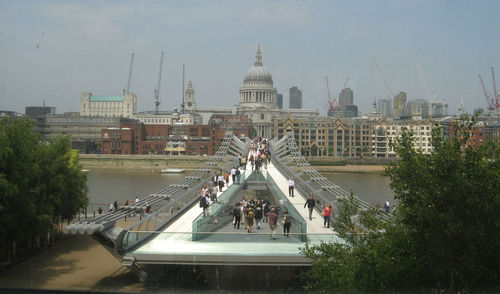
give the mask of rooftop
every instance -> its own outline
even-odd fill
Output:
[[[124,100],[124,96],[90,96],[90,101],[93,102],[123,102]]]

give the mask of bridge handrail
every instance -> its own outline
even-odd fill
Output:
[[[178,218],[185,211],[197,203],[200,195],[201,188],[205,182],[200,181],[196,184],[192,183],[183,193],[172,199],[173,201],[162,207],[148,217],[137,223],[123,230],[116,242],[118,254],[122,255],[152,238],[155,235],[149,234],[132,234],[137,238],[134,240],[130,240],[131,234],[136,231],[158,231],[162,230]],[[235,148],[239,153],[246,154],[249,148],[249,143],[242,145],[240,140],[230,132],[226,132],[226,135],[216,154],[199,169],[187,177],[196,177],[202,173],[212,172],[213,163],[219,164],[223,161],[227,164],[223,165],[223,169],[228,170],[237,164],[237,159],[233,156],[232,160],[224,160],[230,148]]]
[[[335,212],[338,213],[340,203],[346,199],[351,194],[324,177],[315,170],[311,166],[298,150],[293,133],[289,132],[279,141],[274,140],[270,142],[273,156],[273,163],[286,178],[294,177],[295,187],[306,198],[312,191],[316,200],[320,199],[317,203],[315,209],[321,211],[321,205],[330,203]],[[354,196],[355,201],[359,206],[360,210],[366,210],[372,207],[369,203]],[[376,214],[382,220],[386,221],[393,216],[382,213]],[[296,172],[286,164],[294,164],[299,168],[300,172]],[[309,176],[309,180],[304,179],[304,175]],[[284,159],[289,159],[285,164]],[[317,183],[313,186],[312,182]]]

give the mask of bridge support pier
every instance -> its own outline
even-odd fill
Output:
[[[136,263],[134,258],[130,259],[124,259],[122,260],[122,264],[128,268],[142,283],[146,282],[149,278],[150,277],[148,273],[143,269],[141,265]]]

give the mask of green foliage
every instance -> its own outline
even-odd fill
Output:
[[[380,241],[383,236],[381,231],[384,227],[377,215],[379,211],[375,208],[361,212],[358,202],[351,192],[349,196],[343,200],[343,205],[339,209],[333,228],[345,242],[341,243],[329,243],[323,242],[318,246],[310,246],[308,243],[301,253],[312,260],[311,270],[302,274],[301,278],[305,283],[305,289],[312,292],[323,293],[329,293],[333,291],[354,292],[365,289],[372,290],[377,289],[378,277],[381,271],[380,266],[370,260],[381,254],[385,254],[385,250],[379,252],[374,249],[380,248],[384,243]]]
[[[56,137],[47,145],[43,144],[39,146],[40,162],[40,166],[41,172],[40,177],[39,194],[38,199],[39,203],[40,213],[53,216],[55,222],[60,218],[65,219],[69,219],[81,208],[87,204],[87,196],[86,175],[82,173],[78,165],[78,157],[72,152],[69,137]]]
[[[477,290],[499,290],[498,281],[500,277],[500,188],[499,144],[491,142],[476,148],[467,145],[472,126],[476,123],[475,118],[466,117],[457,122],[454,139],[446,140],[440,127],[436,126],[432,133],[433,152],[429,155],[414,149],[412,131],[406,131],[392,146],[400,158],[389,166],[385,173],[391,180],[391,187],[400,203],[396,217],[388,223],[383,224],[379,222],[375,211],[362,212],[358,226],[352,216],[359,213],[353,199],[348,200],[334,227],[349,245],[325,244],[318,246],[307,246],[302,252],[314,261],[305,288],[313,292],[329,292],[321,285],[331,279],[330,290],[383,292],[402,291],[436,291],[465,292]],[[361,233],[360,237],[354,237],[353,233]],[[333,271],[332,266],[339,267]]]
[[[472,148],[466,144],[476,122],[475,118],[464,117],[455,127],[453,139],[445,140],[439,127],[433,128],[432,139],[434,151],[430,156],[414,151],[411,147],[414,138],[408,132],[399,142],[396,151],[401,158],[400,162],[391,166],[385,173],[392,179],[391,186],[401,203],[399,210],[401,217],[401,223],[407,233],[408,242],[412,244],[410,255],[415,261],[412,265],[419,274],[420,283],[430,288],[454,290],[466,290],[495,284],[500,275],[500,259],[498,253],[500,246],[500,164],[498,157],[492,158],[487,154],[499,149],[498,145],[491,142],[479,148]]]
[[[331,293],[339,289],[350,289],[354,288],[356,271],[359,261],[353,251],[353,248],[345,244],[321,242],[319,246],[310,246],[307,242],[305,248],[302,248],[302,253],[312,260],[312,266],[310,271],[302,272],[300,278],[305,284],[304,288],[310,292],[319,293]]]
[[[339,207],[339,212],[337,217],[337,221],[333,223],[333,229],[338,232],[340,237],[350,243],[350,245],[354,245],[358,243],[357,233],[359,233],[359,227],[355,225],[354,219],[358,212],[359,206],[355,200],[352,192],[351,191],[349,198],[343,200],[343,206]]]
[[[32,200],[34,196],[33,188],[36,181],[36,176],[33,171],[37,172],[38,166],[36,163],[36,154],[34,150],[38,143],[38,137],[32,133],[33,125],[30,121],[22,120],[15,120],[10,122],[5,119],[0,122],[0,223],[0,232],[3,240],[15,240],[23,237],[25,233],[37,222],[35,212],[35,207]]]
[[[56,229],[61,219],[69,219],[81,208],[87,204],[87,196],[86,175],[81,172],[78,166],[78,156],[72,155],[69,137],[58,137],[47,142],[40,141],[38,134],[34,132],[33,124],[30,120],[22,119],[9,120],[5,119],[0,122],[0,226],[1,246],[4,247],[13,242],[19,242],[35,236],[42,235]]]

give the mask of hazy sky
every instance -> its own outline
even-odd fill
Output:
[[[500,77],[500,1],[441,1],[435,0],[385,1],[85,1],[48,1],[0,0],[0,110],[12,110],[23,113],[26,106],[42,106],[44,98],[47,106],[55,106],[58,112],[78,111],[81,92],[91,92],[95,95],[120,95],[127,81],[131,52],[136,53],[130,91],[138,94],[138,111],[154,109],[154,89],[157,83],[161,50],[165,52],[161,90],[161,110],[171,110],[182,102],[182,63],[186,64],[186,82],[192,78],[198,106],[230,106],[239,103],[239,90],[247,71],[254,63],[257,44],[261,44],[264,65],[272,74],[275,88],[284,95],[284,105],[288,108],[288,88],[298,86],[303,92],[303,108],[319,108],[322,114],[326,114],[327,94],[325,75],[329,78],[332,95],[337,96],[347,77],[354,92],[354,101],[362,112],[370,112],[374,100],[387,97],[389,92],[373,62],[375,58],[394,93],[406,90],[409,99],[427,98],[426,86],[430,96],[449,104],[449,112],[454,114],[462,96],[467,111],[486,105],[478,74],[482,75],[488,90],[492,96],[491,66],[495,67]],[[421,79],[417,66],[421,69]]]

